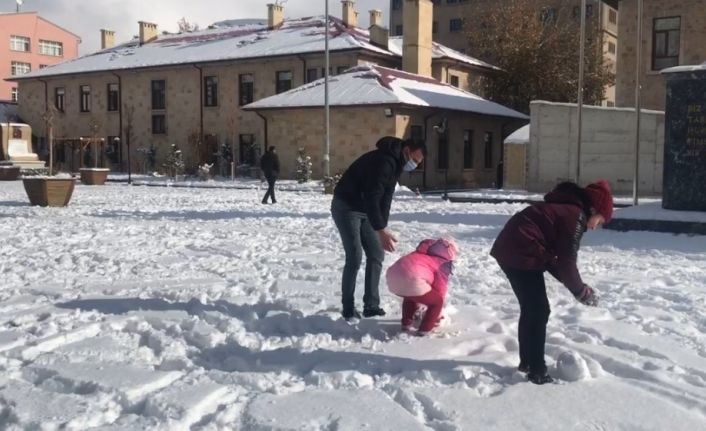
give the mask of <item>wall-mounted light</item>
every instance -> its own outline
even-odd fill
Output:
[[[384,111],[386,117],[388,117],[388,118],[393,116],[393,110],[390,108],[385,108]]]

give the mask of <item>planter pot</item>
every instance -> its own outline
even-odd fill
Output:
[[[0,181],[13,181],[18,179],[20,174],[20,166],[0,166]]]
[[[107,176],[110,170],[106,168],[80,168],[80,174],[81,182],[86,185],[104,185],[107,179]]]
[[[75,182],[73,178],[24,178],[23,182],[25,190],[29,198],[31,205],[61,207],[68,205],[74,189]]]

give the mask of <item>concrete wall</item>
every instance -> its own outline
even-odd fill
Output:
[[[643,63],[641,67],[642,103],[643,108],[663,110],[666,102],[666,85],[664,76],[657,70],[652,70],[653,32],[655,18],[672,17],[681,17],[680,50],[679,63],[683,65],[700,64],[706,60],[706,5],[702,0],[644,0],[643,13],[643,40],[642,47]],[[620,44],[618,48],[618,61],[616,81],[616,107],[635,107],[635,87],[637,23],[637,0],[621,0],[620,5],[621,17],[619,23]]]
[[[583,137],[581,151],[581,185],[603,177],[610,181],[615,191],[619,193],[631,193],[634,167],[634,130],[636,121],[634,109],[588,107],[583,110]],[[530,191],[542,192],[550,189],[560,181],[575,180],[577,153],[577,109],[575,105],[543,102],[531,102],[531,120],[530,143],[528,150],[528,165],[527,186]],[[640,194],[645,195],[661,194],[664,150],[664,113],[657,111],[643,111],[641,119],[640,178]]]

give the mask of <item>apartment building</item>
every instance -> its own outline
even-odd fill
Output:
[[[640,67],[642,107],[646,109],[664,110],[666,102],[666,81],[660,71],[666,68],[682,65],[695,65],[705,63],[706,57],[706,0],[643,0],[642,57],[643,61]],[[620,30],[621,43],[618,50],[618,66],[616,79],[617,93],[617,105],[623,107],[635,107],[635,85],[637,70],[637,0],[620,0],[621,15]]]
[[[105,138],[109,146],[103,151],[109,155],[106,166],[116,170],[126,170],[129,150],[133,169],[138,167],[141,148],[156,147],[158,165],[164,160],[172,144],[177,144],[182,150],[188,168],[193,171],[200,163],[214,163],[215,155],[224,144],[234,149],[236,161],[243,164],[254,164],[263,148],[267,132],[263,118],[253,112],[244,111],[242,107],[265,97],[282,93],[321,78],[324,72],[324,32],[329,31],[331,56],[330,74],[337,75],[354,66],[372,64],[395,68],[404,66],[402,39],[391,37],[382,25],[382,12],[370,10],[372,26],[368,29],[358,27],[354,0],[343,0],[341,4],[342,18],[313,17],[284,20],[284,7],[280,4],[268,4],[268,21],[226,21],[202,31],[179,34],[160,34],[155,24],[139,22],[139,38],[114,46],[115,33],[107,30],[101,32],[103,50],[76,60],[14,78],[20,88],[19,111],[21,118],[32,126],[40,144],[46,135],[43,115],[50,106],[55,109],[53,129],[54,137],[67,139],[96,134]],[[424,70],[414,70],[443,82],[450,82],[465,90],[473,90],[478,81],[498,73],[496,67],[435,43],[428,39],[430,61],[423,63]]]
[[[43,18],[36,12],[22,12],[18,13],[0,13],[0,44],[0,100],[16,102],[18,98],[18,87],[16,83],[5,81],[6,78],[17,77],[74,58],[78,56],[78,46],[81,41],[80,37]]]
[[[483,16],[499,3],[513,0],[432,0],[434,7],[433,30],[433,40],[461,52],[467,52],[468,46],[466,31],[468,25],[480,25],[483,20]],[[604,61],[611,66],[612,72],[616,73],[619,27],[618,0],[587,0],[586,16],[588,25],[597,30],[601,38],[601,47]],[[535,2],[537,6],[537,19],[555,17],[561,15],[569,17],[569,22],[575,23],[578,32],[580,27],[580,10],[581,0],[530,0]],[[404,0],[390,0],[390,30],[392,35],[399,36],[404,33],[403,16]],[[615,106],[615,86],[607,87],[603,106]]]

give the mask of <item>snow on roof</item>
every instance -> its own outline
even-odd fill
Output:
[[[686,65],[673,67],[662,70],[661,73],[667,74],[668,73],[691,72],[702,71],[706,71],[706,62],[699,65]]]
[[[507,144],[515,144],[522,145],[530,143],[530,124],[522,127],[514,132],[506,138],[504,142]]]
[[[432,42],[432,55],[433,59],[450,59],[470,65],[501,71],[502,69],[490,64],[447,47],[436,42]],[[403,37],[401,36],[389,37],[388,47],[390,51],[399,56],[402,56],[403,50]]]
[[[21,80],[42,77],[92,72],[125,70],[138,68],[200,63],[321,52],[325,50],[324,28],[326,24],[325,15],[284,21],[281,27],[275,29],[269,28],[260,20],[227,20],[216,23],[206,30],[176,34],[161,34],[154,40],[140,46],[138,39],[114,47],[16,77],[11,80]],[[401,56],[401,41],[391,40],[388,50],[371,43],[369,31],[356,27],[348,28],[339,18],[329,17],[330,51],[361,49],[392,57]],[[469,65],[492,68],[492,66],[435,43],[434,48],[435,58],[451,58]]]
[[[403,105],[439,108],[529,120],[526,115],[434,79],[376,65],[366,65],[352,68],[342,74],[331,77],[329,81],[331,106],[384,105]],[[277,95],[265,98],[246,106],[245,110],[276,109],[298,107],[321,107],[324,103],[324,78],[311,83]]]

